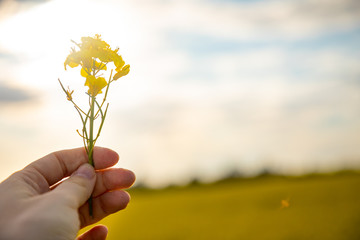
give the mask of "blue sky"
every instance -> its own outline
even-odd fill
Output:
[[[266,168],[285,174],[299,174],[310,171],[329,171],[344,168],[358,168],[360,164],[360,31],[360,4],[357,0],[305,1],[286,0],[280,1],[226,1],[206,0],[190,1],[138,0],[134,1],[96,0],[80,0],[20,1],[8,0],[0,2],[0,124],[0,150],[7,159],[0,159],[0,163],[5,167],[0,170],[0,178],[4,177],[40,156],[59,149],[81,146],[81,141],[75,131],[80,124],[76,114],[66,101],[57,84],[58,76],[67,84],[76,88],[79,98],[84,89],[75,72],[63,72],[63,62],[71,46],[70,40],[99,33],[113,46],[119,46],[124,59],[131,65],[131,73],[115,87],[110,95],[110,111],[99,144],[113,148],[122,156],[119,166],[128,167],[136,172],[139,180],[153,186],[162,186],[169,183],[184,184],[195,176],[205,181],[211,181],[237,169],[245,174],[255,174]],[[81,8],[87,5],[86,14]]]

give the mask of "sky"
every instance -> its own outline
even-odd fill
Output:
[[[77,114],[65,97],[57,81],[59,77],[65,85],[75,89],[74,97],[81,102],[86,90],[76,68],[65,72],[63,63],[73,44],[70,40],[79,41],[81,37],[99,35],[113,47],[119,47],[124,60],[132,67],[130,73],[111,87],[108,97],[110,108],[98,145],[112,148],[120,154],[120,161],[117,166],[131,169],[136,173],[138,181],[153,187],[161,187],[170,184],[185,184],[195,178],[205,181],[213,181],[235,171],[245,175],[253,175],[268,170],[283,174],[300,174],[319,171],[333,171],[346,168],[360,169],[360,2],[356,0],[269,0],[265,1],[231,0],[145,0],[124,1],[106,0],[65,0],[31,1],[1,0],[0,8],[0,180],[46,154],[59,150],[81,146],[82,141],[75,131],[82,126]]]

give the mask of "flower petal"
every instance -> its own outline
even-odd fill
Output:
[[[125,64],[124,59],[123,61],[122,56],[115,53],[113,53],[113,58],[114,64],[116,67],[116,71],[119,72]]]
[[[106,82],[105,78],[101,77],[95,78],[94,76],[90,75],[88,75],[86,79],[85,86],[88,86],[89,88],[88,92],[91,96],[95,96],[103,91],[100,91],[105,87],[107,86],[107,82]]]
[[[113,80],[116,80],[123,76],[127,75],[129,73],[130,69],[130,65],[128,65],[124,66],[121,70],[121,71],[118,72],[114,75]]]
[[[81,70],[81,76],[82,76],[86,78],[89,74],[87,70],[85,68],[84,70],[84,66]]]

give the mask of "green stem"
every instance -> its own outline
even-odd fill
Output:
[[[94,112],[95,106],[95,98],[94,96],[90,96],[91,98],[90,109],[89,126],[89,143],[88,150],[89,148],[88,160],[89,164],[90,164],[94,167],[93,155],[94,141],[94,118],[95,110]]]
[[[113,70],[111,70],[111,71],[108,83],[106,89],[103,100],[96,114],[95,115],[95,119],[99,113],[99,112],[106,100],[108,92],[109,87],[111,82],[112,82],[111,77],[112,79]]]
[[[95,167],[93,159],[93,151],[95,142],[94,141],[94,123],[95,117],[94,119],[95,110],[94,112],[95,106],[95,98],[94,96],[90,96],[91,100],[90,104],[90,108],[89,127],[88,152],[88,162],[94,167]],[[88,201],[89,207],[89,214],[92,218],[93,216],[93,202],[92,197],[91,195]]]

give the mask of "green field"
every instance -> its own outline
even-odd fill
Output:
[[[101,222],[109,227],[109,240],[126,239],[158,239],[205,239],[209,240],[216,239],[243,239],[247,240],[258,239],[310,240],[315,239],[323,240],[332,239],[337,240],[360,239],[360,174],[352,172],[342,172],[337,174],[313,175],[302,177],[292,177],[266,176],[250,179],[231,179],[212,184],[196,184],[186,187],[174,187],[161,190],[135,189],[129,191],[133,198],[127,209],[105,219]],[[281,207],[281,200],[289,200],[289,207]]]

